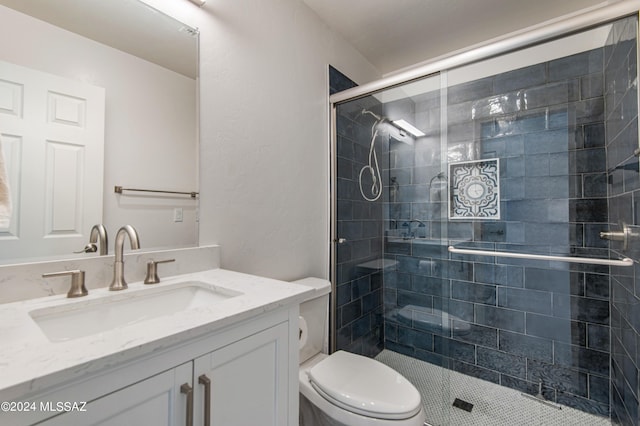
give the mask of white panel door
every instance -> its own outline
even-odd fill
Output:
[[[0,229],[0,259],[38,257],[53,254],[65,255],[80,249],[88,242],[88,234],[91,227],[102,220],[105,89],[35,70],[0,61],[0,137],[12,195],[13,209],[10,226]]]
[[[152,377],[93,401],[82,407],[85,411],[70,411],[45,421],[40,425],[53,426],[140,426],[146,425],[161,426],[181,426],[186,424],[187,395],[181,392],[182,384],[192,385],[193,364],[190,362]]]
[[[195,360],[194,367],[194,385],[195,389],[194,414],[194,424],[209,426],[245,426],[249,425],[278,426],[289,424],[287,417],[288,403],[288,324],[281,324],[246,338]],[[199,379],[203,374],[211,381],[211,391],[207,402],[205,388]],[[210,404],[210,424],[205,421],[206,403]]]

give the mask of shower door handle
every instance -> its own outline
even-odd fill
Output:
[[[346,238],[338,238],[333,240],[334,243],[342,244],[348,241],[347,240]]]

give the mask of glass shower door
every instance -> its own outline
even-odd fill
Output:
[[[337,297],[335,316],[337,348],[372,356],[400,371],[421,390],[428,422],[435,424],[566,424],[637,423],[638,345],[640,333],[635,306],[639,305],[636,269],[620,258],[640,258],[640,249],[608,236],[639,234],[640,178],[638,158],[633,153],[638,148],[637,17],[633,16],[539,45],[464,66],[337,105],[334,190],[335,200],[335,243]]]
[[[427,420],[435,424],[447,424],[448,369],[429,367],[447,362],[442,354],[450,349],[441,336],[450,332],[446,282],[433,276],[431,257],[446,258],[446,182],[442,152],[440,76],[436,75],[396,89],[391,89],[338,105],[336,111],[335,209],[336,304],[336,348],[374,357],[401,372],[422,391],[423,401],[428,407]]]
[[[454,330],[454,340],[474,348],[474,358],[452,357],[453,370],[505,387],[504,400],[513,394],[526,418],[548,418],[548,424],[556,424],[558,417],[549,407],[575,407],[575,415],[610,416],[609,391],[611,348],[608,336],[611,317],[610,281],[613,270],[626,271],[625,266],[611,266],[597,261],[621,257],[620,246],[601,238],[601,233],[618,227],[616,216],[626,213],[615,206],[625,198],[623,185],[616,184],[616,169],[621,163],[632,183],[637,179],[638,161],[629,157],[637,143],[637,94],[631,81],[636,77],[636,17],[586,32],[519,52],[447,72],[447,141],[449,200],[448,245],[454,248],[441,272],[450,282],[450,295],[463,314],[466,330]],[[524,403],[520,393],[534,397],[534,405]],[[564,56],[554,54],[565,49],[572,53]],[[530,258],[503,257],[499,255],[524,255]],[[545,257],[569,258],[570,262]],[[584,421],[597,422],[597,416]]]

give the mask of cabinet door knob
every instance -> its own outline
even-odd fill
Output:
[[[180,388],[180,392],[183,394],[186,394],[187,398],[186,417],[186,426],[193,426],[193,388],[187,383],[183,383]]]
[[[210,426],[211,410],[211,381],[204,373],[198,377],[198,383],[205,386],[204,398],[205,402],[204,407],[204,426]]]

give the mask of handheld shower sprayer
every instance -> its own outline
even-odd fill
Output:
[[[373,116],[376,120],[372,126],[371,131],[371,140],[368,160],[368,164],[362,168],[359,174],[359,187],[361,194],[365,200],[372,202],[378,200],[382,194],[383,185],[382,184],[382,179],[375,150],[375,141],[378,134],[378,125],[385,120],[383,117],[377,115],[369,110],[363,109],[361,115],[369,114]],[[371,180],[372,182],[370,192],[370,196],[366,195],[363,186],[363,175],[367,169],[370,173]]]

